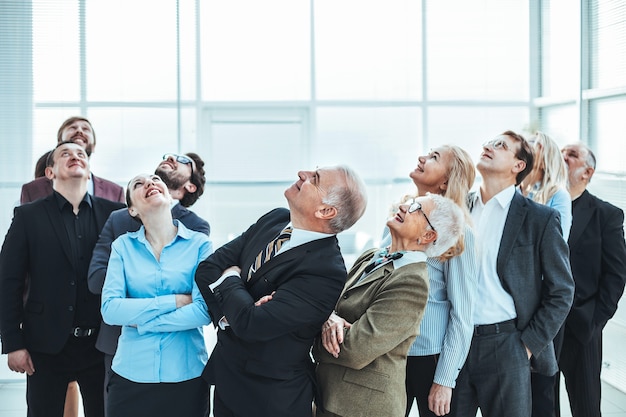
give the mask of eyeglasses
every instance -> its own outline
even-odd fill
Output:
[[[193,163],[192,159],[188,157],[183,155],[171,154],[164,154],[163,156],[163,160],[166,160],[170,158],[170,157],[180,163],[189,165],[191,170],[191,178],[193,175]]]
[[[491,147],[495,150],[505,149],[504,150],[513,152],[515,154],[516,152],[509,148],[509,146],[504,139],[496,139],[485,142],[482,146],[485,148]]]
[[[409,206],[407,210],[408,213],[413,213],[418,210],[422,213],[428,224],[434,232],[436,230],[432,224],[423,210],[422,207],[421,203],[415,200],[410,200],[405,203],[406,204],[410,205]]]

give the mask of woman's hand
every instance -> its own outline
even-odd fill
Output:
[[[190,294],[177,294],[175,295],[176,299],[176,308],[179,308],[192,303],[192,298]]]
[[[351,324],[344,319],[333,312],[324,324],[322,330],[321,336],[322,344],[327,351],[336,358],[339,356],[340,348],[340,344],[342,344],[344,340],[344,331],[350,328]]]

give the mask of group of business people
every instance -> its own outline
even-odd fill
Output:
[[[214,385],[213,416],[408,416],[414,397],[422,415],[475,416],[479,406],[483,416],[528,416],[538,412],[529,400],[536,397],[534,372],[552,378],[559,370],[558,352],[575,416],[594,415],[581,410],[591,402],[578,398],[597,377],[598,411],[602,328],[614,313],[624,285],[623,213],[584,191],[596,165],[591,150],[579,144],[563,153],[569,168],[569,190],[576,202],[585,196],[584,220],[599,228],[593,239],[598,264],[578,271],[570,260],[561,217],[544,196],[553,196],[550,168],[538,163],[548,145],[538,134],[533,144],[510,130],[485,143],[476,167],[484,179],[478,191],[470,193],[476,175],[470,154],[455,145],[441,145],[420,158],[410,176],[418,189],[392,207],[381,247],[364,252],[347,273],[336,235],[358,222],[368,203],[364,184],[351,168],[340,166],[298,172],[297,179],[284,193],[289,209],[276,209],[266,214],[241,235],[212,253],[208,224],[188,209],[204,192],[204,162],[195,154],[166,154],[153,174],[139,174],[128,183],[124,205],[101,198],[87,159],[96,142],[90,121],[77,117],[60,128],[59,144],[49,155],[41,184],[50,187],[44,198],[17,208],[0,254],[0,332],[11,370],[27,373],[27,404],[31,416],[62,416],[68,383],[79,381],[86,416],[176,415],[207,416],[210,408],[208,385]],[[201,328],[210,322],[218,329],[217,344],[209,357]],[[587,231],[590,225],[572,227],[570,246]],[[548,397],[555,394],[554,377],[543,384]],[[588,372],[573,369],[584,358]],[[589,337],[578,336],[581,325]],[[531,185],[522,182],[531,173]],[[532,196],[543,195],[538,204]]]

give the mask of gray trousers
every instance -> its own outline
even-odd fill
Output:
[[[479,335],[473,337],[467,360],[458,377],[456,387],[453,392],[450,417],[475,417],[479,406],[483,417],[531,417],[531,382],[530,365],[525,348],[521,340],[519,331],[515,330],[511,332],[486,335]]]

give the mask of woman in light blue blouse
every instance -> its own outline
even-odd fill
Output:
[[[432,257],[428,258],[429,293],[426,310],[419,329],[419,334],[409,349],[407,362],[406,383],[407,404],[406,415],[408,416],[415,398],[421,417],[440,416],[449,413],[453,389],[469,350],[473,332],[472,319],[476,293],[478,265],[475,253],[474,235],[470,226],[471,220],[467,206],[467,194],[473,185],[475,177],[474,163],[470,155],[460,147],[452,145],[444,145],[433,149],[426,155],[418,157],[418,166],[409,174],[417,188],[418,195],[439,194],[452,200],[464,211],[466,222],[464,236],[457,244],[465,249],[460,256],[447,260]]]
[[[172,199],[166,186],[157,175],[141,174],[132,179],[127,186],[127,203],[130,214],[142,221],[142,227],[136,232],[130,232],[113,241],[102,297],[102,317],[107,324],[123,326],[117,351],[112,362],[113,375],[108,386],[107,414],[112,417],[136,416],[140,415],[205,417],[208,413],[208,387],[201,374],[207,361],[207,355],[202,327],[210,323],[207,308],[194,281],[196,266],[211,253],[212,247],[206,235],[187,229],[182,223],[172,219],[170,207]]]

